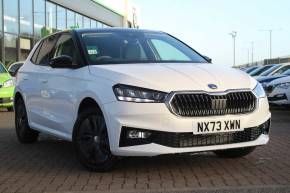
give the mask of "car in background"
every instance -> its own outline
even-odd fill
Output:
[[[274,80],[268,84],[265,90],[267,94],[268,98],[270,104],[281,105],[290,105],[290,76],[286,76],[288,77],[285,77]]]
[[[256,80],[258,78],[267,76],[280,75],[286,71],[290,69],[290,63],[285,63],[287,64],[278,64],[273,66],[269,69],[265,71],[258,76],[255,76]]]
[[[1,62],[0,65],[0,108],[7,108],[8,111],[13,111],[13,96],[15,87],[14,85],[14,81],[5,67]]]
[[[289,69],[281,74],[270,76],[263,76],[256,78],[257,81],[261,83],[264,88],[268,85],[267,84],[276,79],[282,78],[285,77],[290,76],[290,69]]]
[[[253,77],[255,76],[258,76],[265,71],[269,69],[276,64],[269,64],[271,65],[267,65],[259,67],[251,72],[251,73],[248,74]]]
[[[24,61],[20,61],[22,62],[16,62],[10,65],[8,69],[9,74],[13,77],[15,77],[17,73],[20,68],[24,63]]]
[[[256,69],[260,67],[261,66],[253,66],[248,68],[244,71],[249,74],[250,73]]]

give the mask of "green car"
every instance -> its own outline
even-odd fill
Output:
[[[15,87],[13,78],[10,75],[6,68],[0,62],[0,108],[7,108],[8,111],[13,111],[13,99],[14,91]]]

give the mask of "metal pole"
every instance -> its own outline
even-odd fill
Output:
[[[253,67],[254,63],[254,43],[252,40],[251,45],[251,51],[252,49],[251,56],[251,62]]]
[[[237,32],[236,31],[232,31],[232,32],[228,34],[231,35],[233,40],[233,67],[235,67],[236,61],[236,47],[235,49],[236,45],[236,40]]]
[[[270,59],[272,59],[272,30],[269,30],[269,39],[270,37],[269,41],[270,53]]]

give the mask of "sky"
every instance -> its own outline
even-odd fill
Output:
[[[269,32],[262,30],[274,29],[272,33],[272,58],[286,56],[290,55],[290,0],[132,0],[140,10],[139,17],[140,29],[160,30],[171,34],[183,41],[202,54],[212,58],[213,63],[231,66],[233,65],[233,42],[232,37],[228,34],[232,31],[237,31],[236,44],[236,64],[244,64],[252,61],[252,55],[251,42],[253,42],[253,58],[255,62],[270,57],[269,40]]]

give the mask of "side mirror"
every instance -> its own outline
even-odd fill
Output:
[[[204,58],[210,63],[212,63],[212,59],[207,56],[203,55]]]
[[[53,68],[71,68],[73,67],[72,62],[73,64],[73,60],[72,57],[66,55],[63,55],[56,57],[50,60],[50,66]]]

